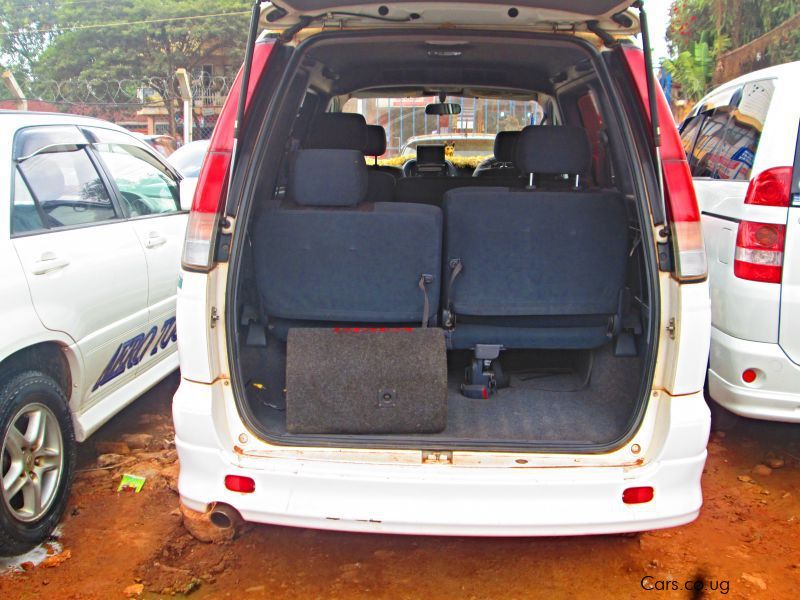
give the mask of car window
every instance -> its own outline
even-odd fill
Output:
[[[210,143],[206,140],[192,142],[183,146],[170,155],[168,160],[172,166],[176,168],[184,177],[198,177],[203,162]]]
[[[19,171],[34,202],[38,204],[46,220],[45,226],[49,228],[90,224],[110,220],[117,217],[113,204],[106,188],[85,149],[81,148],[75,150],[40,154],[27,159],[18,166]],[[19,200],[21,207],[26,202],[22,195]]]
[[[774,90],[774,83],[770,80],[746,83],[732,95],[728,104],[720,105],[699,115],[685,126],[682,135],[693,176],[718,179],[747,181],[749,179],[769,106]],[[697,135],[692,142],[693,130]]]
[[[179,192],[178,182],[158,160],[140,146],[116,143],[99,143],[92,146],[102,159],[119,190],[124,204],[131,216],[161,215],[180,211]]]
[[[341,108],[342,112],[362,114],[368,124],[380,125],[384,128],[387,138],[386,152],[377,162],[381,165],[399,166],[416,157],[416,146],[445,145],[447,158],[458,167],[474,169],[481,161],[492,157],[495,134],[501,131],[518,131],[527,125],[541,123],[545,117],[544,98],[515,100],[483,97],[447,96],[447,102],[459,104],[462,111],[458,114],[439,116],[426,114],[426,105],[439,101],[437,96],[413,97],[379,97],[349,98]]]
[[[27,233],[44,229],[45,227],[30,191],[18,170],[15,175],[14,194],[12,208],[11,234]]]

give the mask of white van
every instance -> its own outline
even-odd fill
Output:
[[[700,219],[687,162],[662,92],[653,96],[661,124],[659,149],[646,109],[652,77],[644,53],[626,41],[638,30],[639,19],[626,2],[520,2],[512,8],[500,2],[322,2],[277,0],[264,6],[259,24],[268,30],[253,47],[243,121],[234,140],[239,85],[235,86],[214,131],[190,215],[177,305],[182,380],[173,403],[182,505],[227,528],[239,520],[350,531],[462,535],[566,535],[635,531],[686,524],[698,515],[710,417],[702,394],[711,323]],[[425,129],[497,134],[495,156],[502,167],[475,174],[448,161],[443,145],[417,146],[414,167],[380,166],[371,158],[404,144],[398,131],[423,135]]]
[[[800,422],[800,146],[797,139],[800,122],[800,61],[750,73],[718,87],[701,100],[681,126],[681,137],[687,154],[700,207],[708,257],[712,310],[712,336],[708,378],[708,393],[720,406],[741,416],[777,421]]]

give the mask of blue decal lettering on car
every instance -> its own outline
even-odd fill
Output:
[[[152,356],[164,349],[172,342],[177,342],[177,330],[175,325],[176,317],[169,317],[160,327],[154,326],[146,333],[140,333],[120,344],[92,389],[93,392],[117,377],[129,369],[136,367],[148,353]]]

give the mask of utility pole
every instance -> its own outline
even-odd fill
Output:
[[[9,70],[5,70],[2,75],[3,82],[9,92],[14,98],[18,105],[20,110],[27,111],[28,109],[28,104],[26,96],[18,84],[13,74]]]
[[[184,132],[183,130],[184,145],[192,141],[192,129],[193,123],[192,104],[193,102],[190,78],[185,68],[177,68],[176,75],[179,87],[180,95],[183,101]]]

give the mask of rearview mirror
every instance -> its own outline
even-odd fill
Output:
[[[446,115],[457,115],[461,113],[461,105],[454,103],[431,103],[426,106],[426,115],[435,115],[439,116]]]

